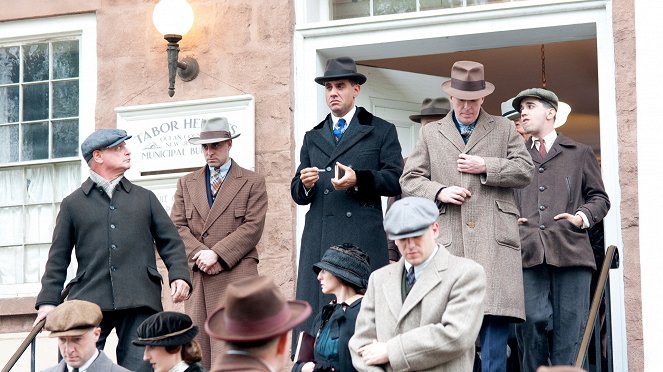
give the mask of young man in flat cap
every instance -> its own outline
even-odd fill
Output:
[[[58,345],[62,359],[58,365],[47,369],[42,372],[128,372],[128,370],[115,364],[101,351],[97,349],[96,343],[100,336],[101,332],[99,325],[102,319],[102,313],[99,306],[91,302],[79,300],[71,300],[61,304],[48,314],[44,328],[50,332],[49,337],[58,337]]]
[[[205,324],[205,330],[210,336],[224,341],[228,344],[228,348],[212,368],[212,372],[235,371],[259,371],[270,372],[281,371],[285,364],[288,350],[287,345],[288,334],[296,326],[302,323],[311,313],[311,306],[303,301],[287,301],[272,279],[262,276],[256,276],[229,284],[226,291],[225,304],[210,315]]]
[[[256,247],[262,236],[268,203],[264,177],[239,165],[230,157],[229,152],[233,145],[233,139],[241,134],[231,132],[231,126],[226,117],[216,117],[205,120],[202,125],[200,136],[189,139],[192,144],[200,145],[207,164],[199,169],[179,179],[171,216],[185,245],[189,265],[191,269],[194,287],[190,300],[185,303],[185,312],[190,315],[195,324],[202,327],[208,315],[222,305],[226,286],[231,283],[247,277],[257,276],[258,252]],[[201,332],[196,337],[203,350],[203,366],[209,369],[224,352],[224,343],[214,339]]]
[[[291,183],[291,196],[298,205],[310,205],[302,235],[296,298],[310,302],[316,315],[332,298],[328,295],[321,295],[315,275],[310,268],[319,261],[328,247],[352,241],[369,255],[373,271],[388,263],[387,240],[382,228],[382,213],[381,196],[392,196],[400,194],[398,179],[402,172],[401,148],[394,125],[369,113],[365,108],[355,106],[355,100],[367,78],[357,71],[355,61],[347,56],[328,60],[324,75],[316,78],[316,82],[324,87],[326,102],[331,112],[324,120],[305,134],[300,156],[300,163]],[[345,172],[344,176],[335,177],[334,166]],[[310,329],[313,318],[303,324],[303,329]]]
[[[542,365],[574,365],[589,311],[591,277],[596,264],[587,230],[601,221],[610,209],[610,202],[604,188],[598,163],[591,147],[574,141],[555,130],[554,126],[558,105],[558,98],[555,93],[541,88],[532,88],[520,92],[513,101],[513,107],[521,112],[521,120],[524,130],[532,136],[526,145],[537,169],[531,184],[516,192],[516,200],[522,216],[518,219],[522,248],[522,262],[525,291],[526,321],[516,327],[521,355],[521,371],[532,371]],[[552,319],[552,344],[548,343],[549,320]]]
[[[395,241],[402,256],[398,263],[381,268],[370,276],[367,290],[356,323],[354,336],[350,339],[349,346],[355,368],[359,371],[437,371],[472,372],[474,357],[474,344],[482,322],[486,280],[483,268],[471,260],[451,255],[447,249],[435,241],[440,231],[440,227],[437,222],[438,208],[432,200],[416,197],[406,197],[394,203],[385,216],[384,228],[389,238]]]
[[[437,202],[439,209],[438,223],[442,226],[437,241],[449,249],[452,254],[472,259],[485,267],[488,284],[486,294],[484,323],[480,332],[482,370],[486,372],[505,371],[510,323],[524,320],[525,316],[519,239],[517,221],[519,213],[514,202],[513,189],[525,187],[531,180],[533,168],[532,160],[512,122],[505,118],[488,114],[481,107],[485,97],[494,91],[494,85],[484,80],[484,65],[470,61],[460,61],[453,64],[450,79],[442,84],[442,90],[449,94],[453,111],[442,120],[424,127],[413,152],[409,157],[400,181],[404,195],[420,196]]]
[[[108,335],[114,327],[118,336],[117,358],[120,365],[131,370],[150,371],[149,365],[142,360],[143,348],[131,344],[131,340],[136,337],[136,328],[147,317],[162,310],[161,293],[163,279],[157,269],[155,247],[167,268],[173,302],[181,302],[188,297],[191,286],[183,244],[175,227],[153,192],[132,183],[123,176],[130,167],[130,151],[124,142],[131,138],[123,129],[100,129],[91,134],[81,145],[81,152],[90,169],[90,176],[81,186],[62,200],[45,269],[41,282],[42,286],[35,305],[38,310],[36,324],[58,304],[72,253],[75,252],[78,265],[76,276],[70,281],[71,288],[68,298],[90,301],[100,306],[103,312],[98,348],[103,349]]]

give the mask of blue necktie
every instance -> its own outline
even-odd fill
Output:
[[[343,134],[343,131],[346,125],[346,120],[343,118],[341,118],[336,125],[333,130],[334,138],[335,136],[337,143],[341,138]]]
[[[406,281],[409,288],[411,289],[415,283],[416,282],[416,278],[414,270],[414,266],[411,266],[409,270],[407,271],[406,276]]]

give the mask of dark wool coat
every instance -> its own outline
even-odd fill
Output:
[[[572,215],[581,210],[588,219],[591,228],[604,218],[611,206],[604,188],[598,163],[592,149],[588,146],[577,142],[559,133],[544,161],[536,148],[532,146],[531,138],[526,145],[535,164],[534,178],[528,186],[515,192],[516,202],[521,212],[521,216],[529,220],[519,226],[522,248],[522,267],[529,268],[545,262],[549,265],[560,267],[580,266],[595,269],[596,264],[587,230],[581,229],[566,220],[553,220],[554,215],[566,212]]]
[[[363,108],[358,107],[355,114],[342,138],[337,144],[333,136],[331,115],[305,134],[300,157],[301,162],[291,182],[291,195],[298,205],[311,205],[306,215],[304,231],[302,237],[297,282],[297,299],[308,301],[313,309],[313,314],[317,314],[323,306],[332,300],[331,296],[322,295],[312,265],[319,262],[324,252],[331,246],[347,242],[355,244],[368,253],[372,270],[388,264],[387,241],[383,226],[383,216],[380,197],[397,195],[401,192],[398,180],[402,172],[401,148],[394,125],[374,116]],[[351,167],[356,171],[357,186],[351,189],[336,191],[330,181],[334,176],[334,168],[336,161]],[[309,167],[317,167],[325,170],[307,196],[300,178],[300,170]],[[312,317],[299,328],[307,331],[311,327]]]
[[[183,243],[173,223],[153,192],[133,184],[124,177],[114,191],[112,201],[101,187],[97,187],[89,177],[81,186],[62,201],[56,222],[51,246],[42,281],[42,288],[36,300],[36,308],[43,304],[56,305],[60,303],[60,296],[73,249],[78,263],[76,276],[71,281],[72,287],[68,298],[86,300],[98,304],[103,311],[147,307],[155,311],[162,311],[161,292],[163,279],[157,269],[154,246],[167,268],[170,282],[181,278],[191,286]]]

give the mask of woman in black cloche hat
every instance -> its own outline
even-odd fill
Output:
[[[322,293],[334,295],[335,299],[329,304],[323,307],[320,314],[316,316],[311,333],[314,337],[313,350],[313,360],[301,360],[301,349],[297,354],[300,358],[296,360],[292,370],[305,372],[318,371],[355,371],[348,348],[348,342],[354,333],[356,318],[361,306],[361,301],[366,290],[371,269],[368,255],[363,251],[353,244],[346,243],[341,245],[330,247],[324,254],[321,261],[313,265],[313,271],[317,274],[317,278],[320,283]],[[305,344],[297,347],[306,348]]]
[[[201,356],[201,347],[194,338],[198,332],[198,327],[193,325],[191,318],[187,314],[171,311],[154,314],[141,323],[137,330],[138,338],[132,341],[136,345],[145,346],[144,360],[150,363],[155,372],[207,372],[200,364]]]

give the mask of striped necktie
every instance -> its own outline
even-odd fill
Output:
[[[210,185],[212,196],[216,196],[217,193],[220,188],[222,181],[220,173],[220,168],[214,168],[214,169],[210,175]]]

